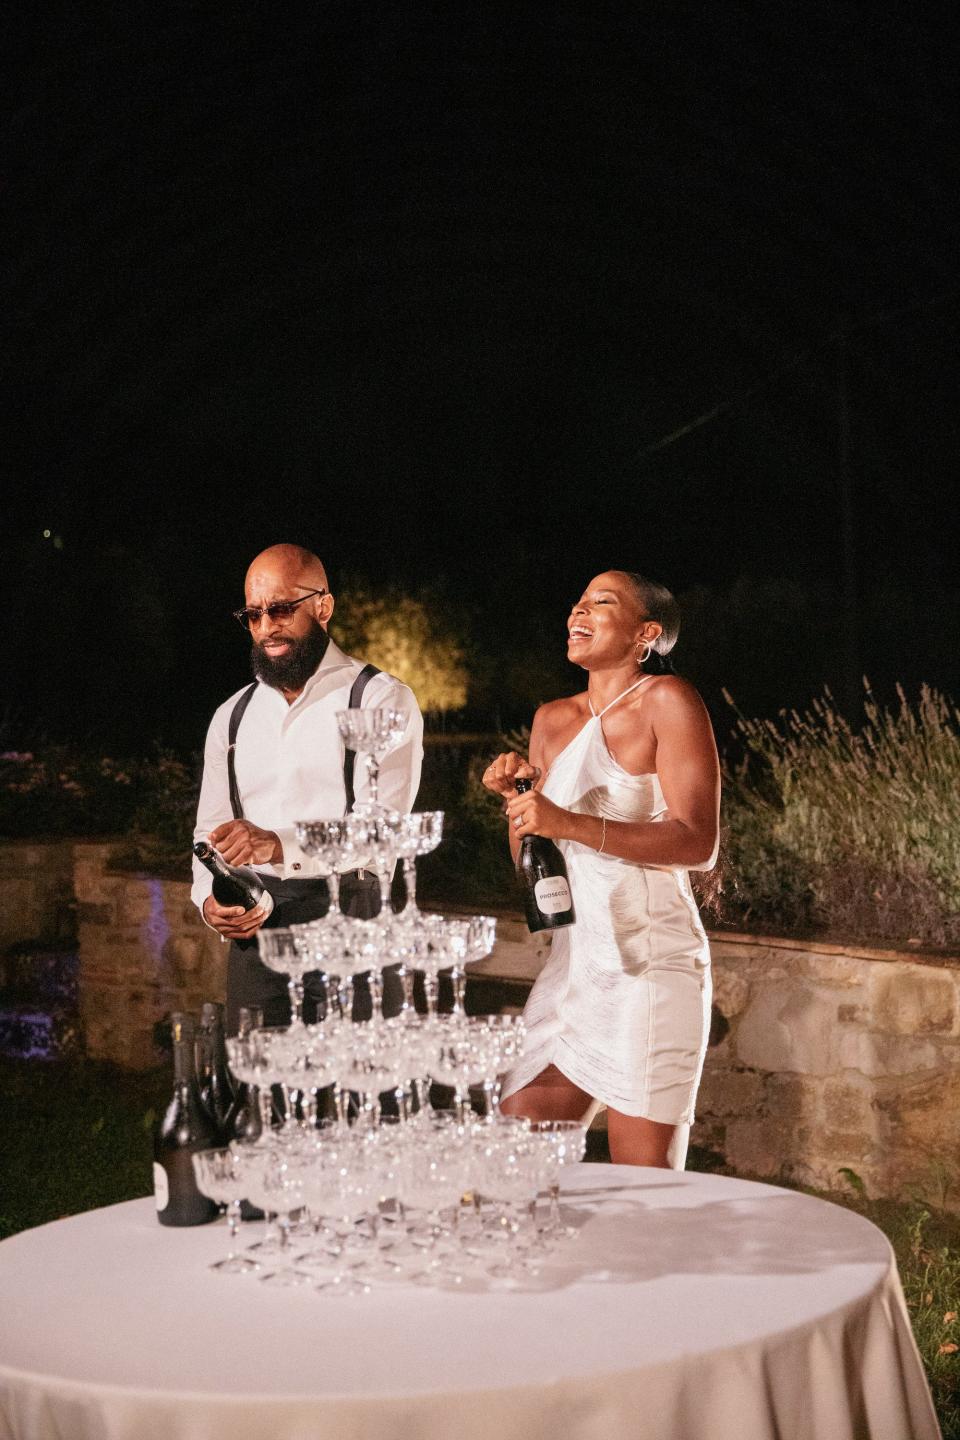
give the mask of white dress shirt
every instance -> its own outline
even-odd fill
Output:
[[[331,640],[320,665],[291,705],[279,690],[261,682],[252,696],[239,726],[234,759],[244,819],[279,836],[283,851],[283,864],[255,866],[262,872],[286,878],[310,878],[316,873],[314,862],[298,846],[294,830],[296,820],[342,817],[346,804],[343,770],[345,751],[335,714],[348,706],[350,690],[364,663],[347,655]],[[408,719],[403,740],[383,758],[379,775],[380,801],[404,813],[412,809],[421,774],[423,721],[413,691],[394,677],[382,672],[369,680],[362,697],[363,708],[390,707],[407,711]],[[229,719],[242,688],[217,709],[209,726],[194,839],[205,839],[215,827],[232,819],[227,761]],[[213,876],[194,858],[193,902],[201,909],[212,888]],[[353,779],[357,800],[369,794],[364,758],[358,757]]]

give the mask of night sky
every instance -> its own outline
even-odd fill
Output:
[[[716,706],[723,683],[753,708],[801,702],[826,682],[848,695],[865,669],[882,692],[927,680],[957,694],[960,607],[951,534],[958,455],[957,181],[952,154],[958,20],[877,0],[795,4],[541,3],[246,3],[49,5],[25,13],[4,61],[4,391],[7,410],[7,743],[72,738],[146,749],[158,735],[195,747],[212,708],[246,678],[245,639],[230,618],[248,561],[264,545],[289,538],[319,550],[333,574],[414,588],[429,582],[465,613],[477,647],[505,657],[562,645],[564,610],[594,572],[614,564],[647,572],[687,598],[688,630],[676,658]],[[500,715],[493,684],[475,697],[474,722]]]

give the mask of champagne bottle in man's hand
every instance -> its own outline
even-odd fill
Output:
[[[273,897],[264,886],[261,876],[250,866],[232,866],[225,861],[218,851],[205,841],[197,841],[193,846],[193,854],[213,875],[212,895],[219,905],[226,907],[241,907],[246,912],[259,905],[268,916],[273,908]]]
[[[535,932],[575,924],[575,914],[565,862],[557,845],[550,839],[537,835],[527,835],[522,839],[517,860],[517,871],[523,887],[526,918],[529,930]],[[515,784],[518,794],[528,793],[532,788],[532,781],[528,779],[516,779]]]

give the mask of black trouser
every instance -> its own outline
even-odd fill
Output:
[[[260,959],[257,939],[231,942],[227,965],[226,1008],[227,1034],[237,1034],[239,1008],[244,1007],[262,1009],[264,1026],[289,1024],[291,1014],[286,977],[266,967]],[[263,877],[274,899],[274,907],[264,928],[283,927],[307,922],[325,915],[329,907],[329,893],[325,881],[318,879],[277,881],[271,877]],[[371,918],[380,912],[379,882],[369,870],[362,879],[356,871],[341,876],[340,907],[345,914],[359,918]],[[319,976],[314,971],[305,977],[304,1021],[311,1023],[323,1014],[324,992]],[[395,975],[389,974],[384,977],[384,1008],[387,1015],[398,1012],[402,998],[401,986]],[[354,1020],[368,1019],[372,1010],[365,980],[359,979],[354,982]],[[394,904],[404,896],[399,867],[393,888]]]

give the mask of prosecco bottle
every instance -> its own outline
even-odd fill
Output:
[[[557,845],[550,839],[537,835],[527,835],[522,840],[517,861],[517,871],[523,889],[526,919],[531,933],[575,924],[575,914],[565,862]],[[518,794],[524,794],[532,790],[532,781],[518,778],[515,783]]]
[[[231,1138],[237,1101],[235,1084],[228,1068],[224,1036],[223,1005],[213,1002],[205,1002],[201,1008],[200,1027],[197,1043],[197,1064],[200,1098],[219,1128],[224,1144]]]
[[[231,866],[207,841],[196,841],[192,847],[194,855],[213,875],[213,898],[222,906],[242,906],[244,910],[250,910],[260,903],[269,915],[273,907],[273,898],[263,884],[262,877],[250,866]]]
[[[216,1219],[220,1208],[198,1190],[192,1164],[192,1155],[197,1151],[217,1146],[221,1141],[221,1133],[200,1099],[195,1063],[195,1023],[191,1017],[178,1013],[172,1016],[174,1068],[174,1093],[155,1135],[153,1168],[155,1199],[159,1223],[170,1226],[184,1226],[202,1224]]]

